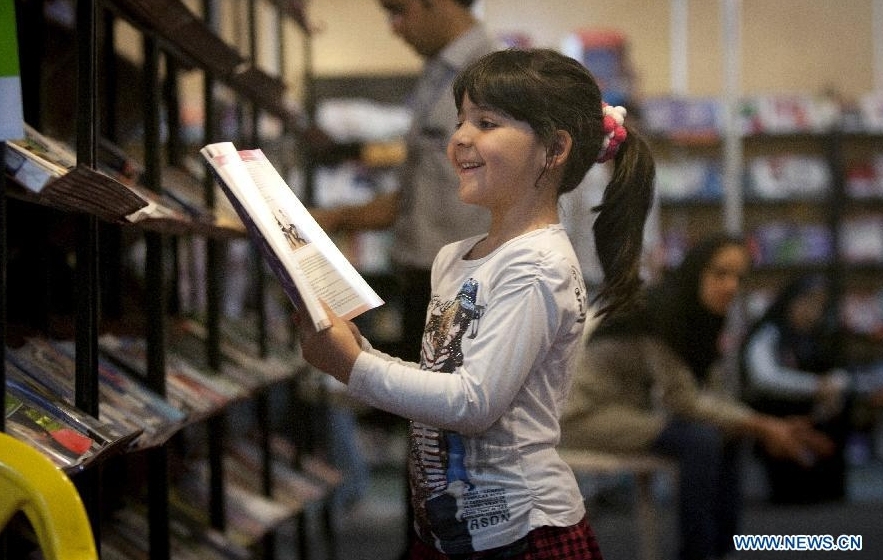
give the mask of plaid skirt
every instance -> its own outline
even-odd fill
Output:
[[[415,537],[411,541],[408,560],[603,560],[595,535],[587,521],[584,517],[578,524],[568,527],[556,527],[546,526],[535,529],[514,543],[501,547],[472,553],[447,555]]]

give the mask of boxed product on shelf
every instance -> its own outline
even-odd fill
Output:
[[[784,221],[771,221],[757,227],[748,235],[748,244],[754,264],[758,266],[776,266],[800,264],[808,265],[829,263],[833,260],[835,252],[832,232],[824,224],[795,224]]]
[[[669,160],[661,159],[657,161],[656,172],[656,187],[659,198],[666,201],[680,201],[695,200],[718,201],[723,199],[723,191],[722,172],[719,162],[710,158],[686,158],[675,160]]]
[[[875,215],[861,217],[849,218],[842,223],[840,229],[840,251],[844,261],[852,263],[883,263],[883,217]]]
[[[820,156],[790,153],[750,158],[748,163],[746,188],[747,192],[762,199],[794,199],[805,200],[810,199],[821,200],[828,196],[832,179],[831,170],[827,161]]]
[[[641,104],[641,114],[642,124],[646,132],[670,136],[709,137],[715,138],[720,136],[723,129],[723,114],[721,102],[716,98],[662,96],[644,99]]]
[[[756,134],[779,134],[817,132],[825,132],[840,122],[841,110],[839,103],[831,97],[797,93],[792,94],[776,93],[778,94],[758,95],[744,98],[741,102],[740,113],[742,133],[747,135]]]
[[[883,154],[878,154],[873,159],[854,162],[849,165],[846,170],[845,186],[846,194],[851,198],[856,199],[883,198]]]
[[[862,129],[868,132],[883,132],[883,91],[875,91],[867,93],[860,98],[859,105]]]

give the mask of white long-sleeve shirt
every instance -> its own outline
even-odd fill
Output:
[[[432,277],[432,299],[427,314],[420,367],[371,351],[359,355],[350,377],[348,392],[370,405],[411,419],[410,475],[415,505],[415,527],[422,538],[448,553],[462,553],[507,545],[540,525],[571,526],[586,514],[574,476],[555,450],[560,438],[559,419],[571,385],[572,368],[587,312],[586,291],[575,254],[563,227],[555,225],[514,238],[483,259],[467,260],[463,258],[481,236],[445,246],[434,261]]]

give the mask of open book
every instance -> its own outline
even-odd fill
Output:
[[[229,199],[299,313],[310,316],[316,329],[325,329],[331,324],[320,302],[324,301],[339,316],[349,319],[384,303],[355,269],[315,220],[261,150],[237,150],[230,141],[207,145],[200,152],[208,162],[222,190]]]

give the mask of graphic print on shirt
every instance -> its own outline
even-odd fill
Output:
[[[427,542],[437,542],[445,553],[465,553],[473,551],[469,529],[478,525],[485,526],[490,518],[501,520],[508,518],[508,507],[501,489],[475,489],[465,468],[465,448],[460,434],[412,422],[411,429],[414,505],[422,536]],[[475,279],[469,279],[462,285],[453,301],[442,302],[435,296],[430,304],[429,318],[423,339],[421,355],[422,369],[451,373],[463,363],[462,340],[477,335],[483,307],[476,303],[479,286]]]
[[[575,267],[571,267],[571,279],[575,287],[574,290],[574,296],[577,302],[579,315],[578,323],[584,323],[587,315],[587,293],[582,278],[581,272]]]

